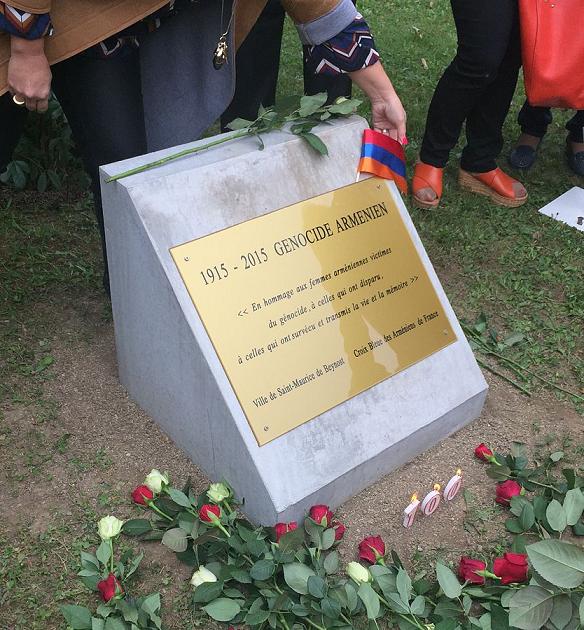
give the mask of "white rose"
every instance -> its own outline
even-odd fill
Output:
[[[209,583],[217,581],[217,577],[210,571],[203,566],[202,565],[193,575],[191,579],[191,584],[195,589],[199,586],[204,583]]]
[[[347,575],[359,584],[363,582],[369,582],[373,579],[368,569],[357,562],[354,561],[347,564],[346,571]]]
[[[121,531],[124,521],[122,521],[113,516],[107,516],[98,521],[98,533],[102,540],[106,541],[116,537]]]
[[[163,486],[169,484],[169,480],[167,475],[163,474],[159,471],[157,469],[153,469],[145,478],[144,483],[153,493],[159,494],[161,491]]]
[[[208,499],[217,505],[222,502],[226,499],[230,498],[231,492],[229,488],[225,484],[221,483],[212,483],[207,492]]]

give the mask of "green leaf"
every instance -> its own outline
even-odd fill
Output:
[[[357,108],[354,101],[350,99],[337,99],[334,104],[328,107],[328,111],[332,114],[337,114],[345,116],[351,114],[355,112]]]
[[[105,622],[104,630],[128,630],[128,626],[123,620],[118,617],[113,617],[109,616]]]
[[[578,546],[557,540],[544,540],[527,546],[527,552],[531,565],[545,580],[561,588],[576,588],[584,582],[584,550]]]
[[[553,462],[557,462],[561,460],[564,456],[564,452],[562,451],[556,451],[550,455],[550,460]]]
[[[107,564],[110,558],[111,554],[111,547],[109,541],[102,541],[98,548],[96,552],[96,557],[103,565]]]
[[[132,519],[125,522],[122,528],[123,533],[129,536],[139,536],[144,534],[152,530],[152,526],[150,522],[146,519]]]
[[[263,625],[270,615],[270,611],[262,610],[258,610],[253,612],[248,613],[245,619],[246,625],[251,626],[258,626]]]
[[[300,528],[289,532],[288,532],[281,537],[279,543],[279,548],[282,553],[289,551],[295,551],[302,547],[304,542],[304,530]]]
[[[379,597],[372,587],[370,583],[360,583],[358,590],[358,595],[365,606],[368,619],[373,620],[379,615],[380,609],[380,602]]]
[[[400,568],[396,579],[396,585],[398,593],[400,597],[404,604],[409,605],[410,596],[412,588],[412,583],[410,578],[406,571],[402,568]]]
[[[535,523],[535,515],[533,506],[529,502],[523,506],[521,513],[519,517],[519,523],[524,531],[529,531]]]
[[[171,500],[179,506],[187,508],[192,507],[192,503],[186,495],[181,491],[174,488],[168,487],[166,491]]]
[[[552,529],[557,532],[563,532],[567,525],[567,516],[565,511],[561,504],[555,499],[551,501],[546,510],[546,517]]]
[[[567,524],[571,526],[575,525],[579,520],[584,510],[584,495],[579,487],[567,492],[563,503],[563,507],[566,514]]]
[[[520,516],[524,506],[529,503],[529,500],[525,497],[521,495],[516,495],[511,498],[510,505],[510,511],[514,516],[518,517]]]
[[[520,534],[524,532],[524,529],[518,519],[514,518],[510,518],[505,521],[505,528],[512,533],[516,534]]]
[[[447,567],[441,563],[436,563],[436,573],[439,584],[446,596],[450,599],[458,598],[462,592],[462,587],[455,574]]]
[[[580,622],[583,627],[584,625],[584,596],[581,601],[579,606],[579,610]]]
[[[188,536],[186,532],[180,528],[174,528],[166,531],[162,539],[162,543],[176,553],[180,553],[186,551],[188,544]]]
[[[554,625],[557,630],[562,630],[569,624],[572,619],[572,602],[569,595],[565,594],[555,595],[553,602],[553,609],[549,619]]]
[[[231,570],[231,577],[238,582],[244,584],[251,584],[252,582],[251,578],[247,572],[243,570]]]
[[[309,594],[318,599],[322,599],[326,596],[327,592],[326,584],[322,577],[317,575],[313,575],[308,578],[307,585]]]
[[[236,130],[240,130],[248,128],[252,125],[254,121],[250,121],[245,119],[240,118],[236,118],[230,122],[227,126],[227,128],[234,131]]]
[[[356,589],[353,584],[348,582],[344,587],[347,598],[348,605],[347,606],[349,610],[353,613],[357,608],[359,604],[359,600]]]
[[[139,613],[137,609],[124,600],[118,600],[116,603],[116,608],[121,612],[123,616],[125,621],[129,622],[138,623]]]
[[[323,614],[331,619],[338,619],[342,611],[340,603],[326,596],[321,603],[321,607]]]
[[[320,155],[327,156],[328,154],[328,149],[324,142],[315,134],[311,132],[301,132],[300,137],[307,141],[310,146],[317,151]]]
[[[143,552],[139,554],[139,555],[132,559],[129,565],[124,579],[128,579],[138,568],[144,556]]]
[[[409,605],[404,604],[404,603],[396,592],[392,592],[390,593],[384,593],[385,599],[390,609],[398,613],[403,614],[408,614],[410,610]]]
[[[223,583],[219,581],[215,582],[209,582],[199,585],[195,590],[193,596],[193,603],[208,603],[214,600],[220,596],[223,590]]]
[[[543,627],[549,618],[553,608],[553,602],[554,594],[538,586],[527,586],[514,594],[510,601],[509,624],[521,630],[537,630]]]
[[[413,614],[419,616],[423,615],[425,608],[425,599],[422,595],[418,595],[411,604],[410,609]]]
[[[144,599],[141,605],[141,609],[147,614],[151,616],[153,614],[157,613],[160,609],[161,604],[160,601],[160,595],[157,593],[150,595]]]
[[[263,559],[255,563],[251,568],[249,572],[251,578],[260,581],[264,581],[271,577],[274,573],[275,569],[275,565],[273,561],[267,559]]]
[[[61,611],[69,626],[75,630],[91,630],[92,626],[92,617],[90,611],[85,607],[74,605],[61,605]]]
[[[333,551],[325,557],[324,564],[324,568],[327,575],[331,575],[337,572],[339,567],[340,560],[339,555],[337,551]]]
[[[584,522],[580,521],[573,526],[572,530],[574,535],[577,536],[584,536]]]
[[[497,604],[493,603],[491,606],[491,625],[494,630],[509,630],[509,616],[507,611],[501,606]]]
[[[328,99],[328,94],[324,92],[314,95],[306,95],[301,98],[300,103],[300,107],[298,113],[301,118],[310,116],[318,111],[322,107],[324,106]]]
[[[87,553],[82,551],[80,555],[81,559],[82,566],[85,568],[89,568],[92,566],[99,570],[99,562],[96,557],[92,554]]]
[[[301,563],[284,564],[284,578],[288,586],[297,593],[305,595],[308,594],[308,578],[311,576],[316,575],[314,571],[309,567]]]
[[[241,609],[240,605],[236,601],[226,598],[219,598],[205,606],[203,608],[208,615],[215,620],[221,622],[226,622],[230,621],[240,613]]]
[[[91,630],[104,630],[105,624],[105,620],[93,617],[92,618],[92,623]]]

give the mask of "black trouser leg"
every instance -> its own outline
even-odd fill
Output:
[[[4,172],[5,168],[12,159],[13,153],[23,132],[27,117],[27,112],[26,108],[15,105],[12,100],[12,95],[8,92],[0,97],[0,173]]]
[[[470,121],[470,140],[473,144],[465,150],[464,166],[475,173],[495,168],[495,159],[500,150],[502,122],[506,116],[515,87],[520,60],[518,56],[520,42],[515,42],[517,23],[517,0],[451,0],[458,38],[458,47],[456,56],[441,78],[436,89],[429,109],[425,134],[420,155],[422,162],[438,167],[445,167],[450,152],[458,140],[464,121]]]
[[[574,116],[570,119],[566,125],[566,128],[569,132],[569,140],[573,142],[584,143],[584,110],[578,110]]]
[[[518,123],[523,133],[539,138],[543,138],[547,131],[548,127],[552,121],[552,116],[550,108],[532,106],[526,99],[518,115]]]
[[[109,289],[109,279],[98,166],[146,153],[146,142],[140,82],[138,51],[128,50],[108,58],[97,58],[91,50],[58,64],[53,69],[53,88],[67,117],[86,169],[91,179],[97,219],[101,236],[104,261],[104,286]]]
[[[275,103],[284,20],[285,14],[279,0],[270,0],[258,20],[238,51],[236,57],[236,89],[232,102],[221,117],[221,125],[224,130],[227,124],[237,117],[252,120],[256,119],[260,104],[267,108]]]

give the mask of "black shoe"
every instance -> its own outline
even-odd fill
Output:
[[[584,151],[573,152],[569,138],[567,140],[566,151],[568,164],[571,170],[576,174],[580,176],[584,176]]]
[[[536,160],[537,154],[537,150],[531,146],[527,145],[517,145],[511,152],[508,159],[510,165],[516,169],[528,170],[532,167]]]

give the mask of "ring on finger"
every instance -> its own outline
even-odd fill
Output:
[[[20,100],[18,96],[15,94],[12,99],[15,105],[20,106],[24,106],[25,104],[25,100]]]

